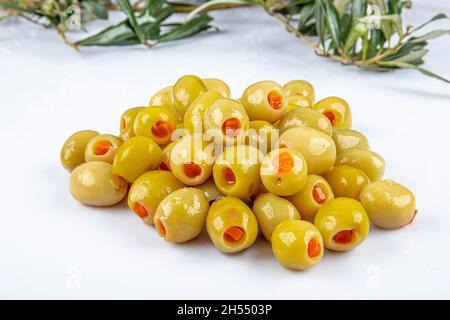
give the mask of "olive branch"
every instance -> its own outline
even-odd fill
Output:
[[[413,69],[427,75],[449,83],[449,80],[423,68],[424,58],[428,52],[427,45],[430,40],[450,34],[450,30],[441,29],[418,35],[419,31],[431,22],[449,17],[442,13],[436,15],[428,21],[416,27],[403,25],[402,16],[403,10],[412,8],[412,1],[398,0],[213,0],[196,3],[179,3],[162,0],[139,0],[131,2],[124,0],[0,0],[0,10],[3,14],[0,18],[0,22],[14,16],[45,27],[54,29],[64,42],[76,50],[88,46],[116,46],[143,45],[150,48],[161,43],[187,38],[208,30],[219,30],[211,25],[212,17],[207,13],[212,10],[221,10],[246,6],[258,6],[282,24],[286,30],[312,49],[317,56],[325,57],[345,65],[351,65],[374,71],[390,71],[398,69]],[[126,15],[125,19],[77,42],[70,41],[67,34],[71,26],[84,26],[90,21],[99,19],[108,20],[109,12],[121,10]],[[184,18],[178,22],[167,23],[167,19],[179,13],[184,14]],[[75,7],[80,10],[70,10]]]

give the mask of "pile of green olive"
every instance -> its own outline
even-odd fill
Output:
[[[145,106],[128,109],[120,117],[120,132],[118,136],[87,130],[77,132],[67,139],[61,150],[61,164],[71,173],[70,192],[81,203],[93,206],[113,206],[127,197],[130,209],[148,225],[154,225],[158,234],[167,241],[181,243],[197,237],[205,227],[213,244],[224,253],[239,252],[253,245],[259,233],[272,245],[274,255],[281,264],[291,269],[307,269],[317,264],[322,258],[325,248],[334,251],[348,251],[361,244],[367,237],[371,223],[382,229],[396,229],[411,223],[416,213],[414,195],[409,189],[391,180],[382,180],[386,163],[380,155],[370,150],[367,138],[360,132],[352,129],[352,115],[348,103],[342,98],[328,97],[316,102],[313,85],[303,80],[293,80],[282,86],[272,81],[261,81],[248,86],[239,99],[231,99],[229,85],[218,79],[201,79],[197,76],[187,75],[180,78],[176,83],[157,92]]]

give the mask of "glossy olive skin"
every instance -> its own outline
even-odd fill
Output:
[[[361,170],[350,166],[344,165],[338,165],[325,173],[324,177],[332,188],[335,197],[345,197],[354,199],[359,201],[359,196],[363,188],[370,183],[370,180],[366,174]]]
[[[308,82],[304,80],[292,80],[284,85],[283,88],[284,91],[287,96],[301,95],[307,98],[310,102],[310,104],[313,104],[315,100],[315,92],[314,88],[311,83]]]
[[[113,164],[113,173],[122,177],[132,184],[140,175],[141,175],[150,170],[157,169],[162,159],[162,152],[158,145],[149,137],[137,136],[129,139],[120,146],[116,153]]]
[[[279,133],[277,129],[267,121],[259,120],[251,121],[250,120],[249,129],[247,132],[246,140],[246,144],[257,148],[264,154],[266,154],[272,150],[272,145],[275,145],[279,137]]]
[[[74,169],[81,164],[85,162],[85,151],[86,147],[90,140],[99,134],[98,132],[90,130],[85,130],[74,133],[70,136],[65,142],[62,147],[60,153],[60,161],[62,165],[66,170],[70,172]]]
[[[258,195],[253,204],[252,210],[257,218],[258,225],[266,240],[270,242],[273,230],[284,220],[300,220],[301,216],[295,206],[285,199],[270,193],[264,193]]]
[[[285,112],[287,104],[287,99],[280,85],[272,81],[261,81],[256,83],[255,83],[246,88],[241,98],[241,102],[245,108],[250,120],[262,120],[273,123],[281,119]],[[278,95],[280,99],[280,105],[276,108],[272,107],[269,101],[269,94],[272,93]]]
[[[334,199],[334,195],[333,191],[327,181],[323,178],[319,176],[315,175],[309,175],[306,183],[302,190],[294,195],[287,198],[298,210],[301,213],[302,219],[307,220],[313,222],[316,214],[319,209],[326,203]],[[314,192],[314,188],[320,188],[325,196],[325,199],[318,202],[315,200],[313,192]]]
[[[339,153],[345,151],[356,149],[369,150],[369,143],[366,137],[360,132],[355,130],[349,129],[344,129],[334,128],[332,135],[334,141],[336,145],[337,152]]]
[[[150,108],[146,108],[140,111],[136,117],[134,124],[134,130],[137,136],[146,136],[152,138],[158,145],[163,146],[168,145],[171,141],[171,137],[173,130],[175,130],[177,122],[176,117],[172,112],[164,108],[158,107],[154,107]],[[162,132],[157,130],[160,123],[164,123],[164,128]]]
[[[283,117],[278,126],[281,134],[290,128],[295,127],[309,127],[321,131],[330,136],[332,135],[333,128],[328,118],[319,112],[310,108],[296,108],[289,112]]]
[[[225,148],[224,150],[217,158],[213,168],[213,175],[216,185],[223,194],[239,198],[247,198],[257,193],[259,189],[259,185],[261,181],[260,176],[260,167],[263,154],[256,148],[245,145],[238,145]]]
[[[118,149],[122,144],[122,140],[115,136],[107,134],[101,134],[96,136],[90,140],[86,147],[85,154],[85,159],[88,163],[88,161],[103,161],[112,164],[116,153]],[[110,146],[108,150],[105,154],[96,154],[95,149],[97,143],[105,143],[106,141]]]
[[[208,91],[205,85],[199,77],[191,75],[185,75],[178,79],[173,88],[173,96],[175,104],[175,108],[179,116],[183,118],[190,104],[202,93]]]
[[[183,188],[173,192],[164,198],[160,203],[156,211],[154,218],[154,224],[159,235],[169,242],[182,243],[193,239],[199,235],[204,228],[209,207],[208,202],[202,191],[194,188]],[[164,232],[161,232],[160,224],[162,224]]]
[[[324,244],[327,249],[338,251],[347,251],[352,249],[361,244],[367,236],[370,226],[370,220],[363,206],[357,201],[353,199],[341,197],[332,200],[319,209],[315,217],[314,224],[319,230],[323,238]],[[347,230],[352,232],[351,240],[346,243],[337,242],[333,239],[338,232],[347,231]]]
[[[219,189],[216,185],[213,178],[209,178],[208,180],[203,183],[199,185],[195,186],[195,188],[201,190],[204,194],[210,204],[210,205],[216,200],[220,198],[224,197],[224,195]]]
[[[279,147],[285,147],[292,148],[300,152],[304,157],[308,166],[308,174],[315,174],[319,175],[325,172],[334,165],[336,158],[336,148],[333,140],[329,136],[322,132],[308,127],[294,127],[287,130],[280,136],[279,143]]]
[[[182,121],[183,117],[179,115],[175,107],[175,103],[173,95],[173,86],[168,86],[155,93],[152,97],[149,102],[149,107],[159,107],[164,108],[170,111],[175,115],[176,115],[178,121]]]
[[[289,105],[297,107],[310,108],[312,107],[312,104],[310,100],[306,97],[300,94],[296,94],[298,95],[293,95],[287,96],[288,109],[289,109]]]
[[[152,225],[154,219],[154,215],[159,204],[164,198],[173,192],[184,187],[184,186],[170,171],[157,170],[156,170],[145,173],[135,180],[130,189],[128,195],[128,207],[134,212],[146,223]]]
[[[372,151],[368,150],[361,150],[355,149],[342,152],[337,155],[336,165],[348,165],[357,168],[361,170],[368,176],[371,181],[376,181],[381,180],[384,174],[385,170],[385,162],[383,158],[378,154]]]
[[[412,222],[416,211],[416,203],[414,195],[409,189],[398,183],[392,180],[383,180],[374,182],[366,186],[362,191],[360,195],[360,200],[370,219],[377,227],[384,229],[396,229],[404,226]]]
[[[134,122],[138,113],[146,108],[144,107],[136,107],[127,110],[122,114],[120,122],[120,133],[119,138],[124,141],[125,141],[132,137],[136,135],[134,129]]]
[[[245,134],[249,127],[249,118],[242,104],[233,99],[223,98],[219,98],[214,101],[205,112],[204,117],[204,127],[208,136],[212,136],[212,138],[217,144],[232,145],[237,143],[241,144],[245,142]],[[236,119],[240,126],[234,134],[227,133],[225,126],[230,119]]]
[[[201,94],[191,103],[184,116],[184,128],[188,130],[191,133],[201,133],[204,131],[204,127],[203,120],[204,114],[208,107],[216,100],[222,96],[218,92],[208,91]]]
[[[166,146],[164,148],[162,151],[162,159],[158,169],[170,171],[170,154],[177,141],[178,140],[174,141],[173,141]]]
[[[128,189],[128,183],[122,178],[116,175],[112,174],[112,167],[110,163],[99,161],[91,161],[80,165],[73,170],[70,179],[70,191],[73,197],[80,202],[86,205],[95,206],[111,206],[117,204],[126,196]]]
[[[170,169],[173,173],[180,181],[189,186],[194,186],[204,183],[211,175],[214,162],[214,145],[203,141],[202,135],[186,135],[177,140],[170,153]],[[191,175],[189,169],[192,166],[196,167],[199,171]]]
[[[328,97],[321,100],[314,104],[313,108],[327,116],[330,120],[334,128],[350,129],[352,125],[352,119],[351,110],[348,104],[344,99],[337,97]],[[329,116],[332,114],[332,117]]]
[[[285,220],[278,225],[273,232],[271,238],[272,250],[276,258],[284,267],[296,270],[305,270],[311,268],[321,261],[324,249],[323,246],[323,241],[318,229],[312,224],[310,222],[298,220]],[[316,242],[317,250],[313,256],[310,255],[309,250],[309,245],[312,241]]]
[[[208,212],[206,224],[208,233],[213,243],[217,249],[224,253],[234,253],[244,250],[253,245],[257,237],[258,231],[258,224],[255,216],[248,206],[242,201],[236,198],[230,197],[225,197],[214,202]],[[242,238],[236,242],[228,242],[224,236],[226,231],[229,227],[240,227],[244,232]]]
[[[206,79],[202,79],[202,80],[208,91],[216,92],[225,98],[229,98],[231,94],[231,91],[228,85],[223,81],[219,79],[215,78],[204,78]]]
[[[305,159],[301,153],[293,149],[282,148],[280,149],[275,149],[265,156],[261,164],[260,176],[265,188],[276,195],[285,196],[293,195],[299,192],[304,186],[306,184],[308,172],[308,167]],[[279,162],[284,158],[287,162],[286,167]]]

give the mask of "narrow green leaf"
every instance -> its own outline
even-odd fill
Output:
[[[412,52],[420,50],[424,48],[427,44],[427,42],[413,43],[408,43],[408,42],[403,45],[394,53],[390,55],[383,58],[382,60],[385,61],[389,61],[397,59]]]
[[[325,44],[325,9],[322,0],[316,0],[315,5],[315,11],[316,29],[318,37],[322,47],[324,50],[326,49]]]
[[[367,54],[367,58],[371,58],[375,56],[379,49],[379,45],[381,49],[380,39],[381,41],[380,37],[381,33],[379,29],[371,29],[370,32],[369,46]]]
[[[367,26],[363,23],[357,23],[355,24],[354,24],[346,40],[344,47],[344,51],[347,53],[351,51],[355,46],[359,38],[364,35],[367,31]]]
[[[352,23],[352,19],[350,14],[345,13],[345,14],[342,15],[340,21],[340,26],[341,28],[340,33],[344,43],[351,29]]]
[[[335,43],[337,48],[341,48],[343,43],[340,32],[339,16],[333,3],[332,0],[325,0],[324,2],[326,15],[325,19],[329,34],[330,34],[331,38]]]
[[[430,40],[446,35],[450,35],[450,30],[445,30],[439,29],[441,30],[435,30],[428,33],[424,35],[417,37],[410,38],[408,42],[413,43],[417,43]]]
[[[415,61],[419,59],[421,59],[427,54],[429,50],[425,49],[421,49],[421,50],[414,51],[408,54],[402,56],[392,61],[401,62],[406,62],[410,63],[411,61]]]
[[[403,0],[388,0],[388,13],[391,14],[396,14],[400,15],[402,11],[403,5]]]
[[[116,0],[117,3],[120,7],[127,17],[130,25],[135,33],[140,42],[143,43],[145,42],[145,35],[144,31],[140,28],[139,24],[137,23],[133,8],[132,7],[129,1],[130,0]]]
[[[104,20],[108,19],[108,11],[105,6],[101,3],[95,1],[89,0],[91,1],[84,1],[81,3],[83,7],[86,10],[91,14],[100,19]]]
[[[308,22],[312,21],[311,20],[314,16],[314,11],[315,7],[313,3],[311,3],[302,7],[302,9],[300,11],[298,19],[298,30],[302,32],[303,28],[304,29]]]
[[[380,61],[379,64],[383,66],[391,66],[399,68],[403,68],[414,69],[420,72],[425,75],[438,79],[447,83],[450,83],[450,80],[447,79],[430,71],[410,63],[395,61]]]
[[[419,26],[414,28],[413,30],[414,32],[424,27],[430,23],[437,20],[442,19],[448,19],[448,17],[447,15],[443,13],[439,13],[426,22]]]
[[[184,38],[195,34],[210,28],[209,22],[213,19],[208,15],[203,13],[192,19],[173,29],[169,32],[163,35],[159,38],[158,42],[165,42],[172,41]]]
[[[365,0],[353,0],[352,3],[352,19],[353,23],[356,23],[358,19],[365,16],[366,15],[367,5],[367,1]]]
[[[165,0],[145,0],[145,2],[144,11],[153,16],[157,15],[166,2]]]

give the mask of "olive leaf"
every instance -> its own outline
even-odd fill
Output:
[[[447,83],[450,83],[450,80],[449,80],[430,71],[426,69],[419,67],[416,65],[410,63],[398,61],[379,61],[381,62],[377,62],[382,66],[390,66],[398,68],[401,68],[414,69],[424,74],[425,75],[438,79]]]
[[[430,23],[437,20],[444,19],[448,19],[448,17],[447,15],[443,13],[439,13],[426,22],[419,26],[414,28],[413,30],[414,32],[419,30],[421,29]]]
[[[176,27],[169,32],[163,35],[158,39],[158,43],[172,41],[188,37],[210,28],[209,22],[213,19],[207,14],[203,13],[184,23]]]
[[[337,48],[341,48],[342,46],[342,40],[340,32],[340,20],[336,9],[333,4],[332,0],[324,0],[325,16],[325,20],[328,31],[334,43]]]
[[[450,35],[450,30],[434,30],[422,36],[416,37],[411,38],[409,41],[411,43],[419,43],[425,41],[431,40],[445,35]]]
[[[322,0],[316,0],[315,5],[315,11],[314,11],[316,27],[317,34],[319,38],[320,43],[323,48],[325,48],[325,8],[323,4]]]
[[[145,34],[143,30],[138,23],[135,16],[134,10],[129,1],[130,0],[116,0],[117,3],[125,14],[127,16],[129,25],[130,25],[140,42],[143,43],[146,41]]]

